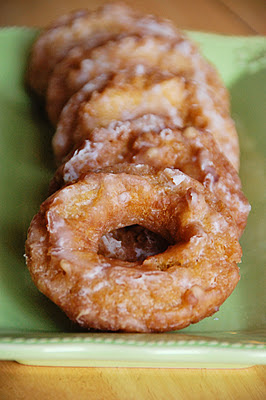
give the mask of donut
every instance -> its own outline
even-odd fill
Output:
[[[56,162],[59,166],[63,160],[74,145],[72,137],[72,133],[75,129],[77,123],[79,106],[86,100],[89,100],[92,94],[96,90],[102,90],[108,81],[109,77],[107,74],[102,74],[97,77],[86,84],[74,95],[73,95],[65,106],[60,117],[60,121],[57,126],[57,128],[52,140],[52,144]]]
[[[88,172],[125,162],[150,165],[158,169],[171,168],[178,169],[200,182],[221,200],[225,203],[233,216],[240,237],[246,225],[248,215],[250,210],[250,206],[241,189],[241,182],[237,173],[231,164],[219,150],[212,136],[209,132],[190,127],[185,129],[169,128],[169,122],[158,116],[152,115],[146,115],[135,120],[123,122],[112,123],[106,128],[97,128],[92,131],[88,139],[83,142],[81,146],[73,151],[58,169],[50,185],[50,190],[54,191],[66,184],[78,179],[82,175]]]
[[[135,35],[131,35],[108,41],[102,45],[92,49],[85,46],[75,46],[55,67],[48,82],[48,86],[46,98],[47,109],[48,115],[52,123],[56,125],[63,107],[72,95],[76,93],[82,86],[95,77],[104,73],[107,74],[137,65],[143,65],[147,67],[157,67],[158,69],[181,74],[188,78],[194,79],[204,86],[210,86],[212,94],[221,102],[228,112],[229,110],[229,101],[227,91],[222,84],[216,71],[208,62],[203,59],[195,45],[191,41],[184,37],[178,37],[172,40],[162,37],[147,35],[143,37]]]
[[[183,99],[186,95],[185,79],[181,76],[174,76],[166,72],[161,72],[157,70],[148,70],[141,68],[139,72],[138,67],[124,71],[114,75],[107,83],[102,90],[87,94],[87,84],[73,96],[63,109],[53,140],[53,148],[55,156],[59,164],[72,148],[82,142],[96,126],[106,126],[113,120],[122,120],[133,119],[146,113],[163,114],[169,117],[176,125],[181,123],[179,108],[182,106]]]
[[[50,185],[49,193],[51,194],[66,184],[78,179],[82,174],[126,161],[128,153],[132,150],[132,146],[137,137],[143,133],[151,131],[159,133],[163,129],[169,126],[170,122],[165,118],[155,114],[146,114],[138,118],[128,121],[123,122],[119,121],[113,121],[105,128],[95,128],[82,143],[71,151],[57,169]],[[66,111],[66,118],[68,114]]]
[[[49,196],[41,205],[30,225],[25,246],[26,262],[33,281],[39,290],[61,308],[72,321],[87,329],[133,332],[162,332],[184,328],[215,313],[236,287],[240,276],[237,264],[241,261],[242,250],[239,241],[246,224],[250,206],[243,193],[239,176],[239,146],[237,133],[230,115],[229,96],[215,69],[201,54],[196,45],[168,21],[152,16],[144,16],[119,3],[105,5],[94,11],[82,10],[74,11],[59,18],[41,33],[33,45],[27,73],[28,84],[40,96],[44,97],[48,117],[56,128],[52,143],[57,169],[50,183]]]
[[[62,60],[73,47],[85,43],[87,48],[92,48],[101,44],[110,39],[129,32],[139,34],[152,34],[163,37],[172,38],[182,35],[169,21],[155,17],[151,15],[143,16],[121,3],[110,3],[102,6],[95,11],[83,10],[74,11],[60,17],[44,30],[34,43],[28,68],[27,78],[28,82],[32,89],[42,96],[45,95],[50,75],[57,63]]]
[[[212,97],[208,95],[204,88],[195,81],[186,79],[183,75],[176,75],[163,71],[136,66],[135,68],[117,73],[108,82],[100,92],[95,91],[92,96],[83,95],[87,84],[69,100],[62,112],[53,141],[53,151],[59,164],[73,147],[81,143],[96,126],[107,126],[112,120],[121,121],[133,119],[148,113],[156,114],[167,117],[173,124],[180,127],[191,126],[211,130],[220,148],[236,168],[238,168],[239,150],[238,139],[234,124],[228,113],[221,104],[214,104]]]
[[[197,181],[178,170],[167,168],[159,171],[146,165],[120,164],[111,168],[87,174],[74,183],[64,187],[48,198],[41,206],[40,210],[31,223],[26,244],[27,263],[33,280],[39,289],[64,311],[70,319],[85,327],[105,330],[131,332],[161,332],[183,328],[213,314],[231,293],[239,280],[239,272],[237,264],[241,257],[241,251],[228,209]],[[99,253],[99,242],[104,235],[116,229],[138,225],[163,237],[168,243],[167,249],[161,253],[150,256],[141,261],[127,261],[106,257]]]

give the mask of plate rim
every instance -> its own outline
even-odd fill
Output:
[[[193,357],[193,362],[202,363],[207,354],[218,364],[223,362],[225,353],[234,364],[236,360],[238,364],[266,364],[266,343],[257,339],[255,331],[250,331],[245,340],[238,340],[238,334],[230,341],[220,338],[197,339],[197,333],[184,334],[180,330],[180,336],[187,336],[187,339],[181,338],[173,340],[144,340],[140,341],[128,340],[121,341],[118,334],[117,339],[103,338],[92,338],[91,333],[83,334],[62,332],[58,333],[41,331],[33,333],[23,331],[10,334],[0,330],[0,360],[32,360],[37,362],[41,360],[55,360],[62,357],[62,348],[66,349],[67,357],[71,353],[71,361],[76,357],[87,361],[91,356],[100,361],[100,352],[107,352],[110,362],[117,361],[115,350],[122,350],[129,354],[128,358],[133,357],[133,353],[139,357],[144,353],[157,358],[153,361],[162,364],[170,353],[174,363],[179,363],[182,357],[187,357],[191,353]],[[210,32],[185,31],[191,36],[200,35],[201,37],[231,40],[231,38],[237,39],[244,45],[246,41],[250,43],[265,43],[266,36],[237,36],[217,34]],[[13,27],[0,27],[0,34],[19,33],[25,30],[30,36],[39,33],[39,28],[29,27]],[[198,336],[205,336],[208,332],[201,332]],[[61,361],[70,360],[70,358],[61,358]],[[217,335],[220,332],[213,332],[213,336]],[[140,357],[137,362],[141,362]],[[239,334],[244,333],[240,330]],[[168,352],[171,348],[172,353]],[[34,353],[34,359],[31,358]]]

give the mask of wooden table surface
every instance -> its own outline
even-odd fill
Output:
[[[260,366],[237,370],[175,369],[102,368],[42,367],[23,366],[16,363],[2,361],[0,365],[0,400],[35,399],[41,400],[80,399],[138,400],[161,399],[207,399],[237,399],[241,400],[266,399],[266,367]],[[142,11],[157,14],[172,19],[180,28],[238,35],[266,35],[266,0],[132,0],[127,2]],[[57,16],[70,10],[84,7],[93,8],[105,2],[94,0],[7,0],[0,0],[0,26],[20,25],[33,26],[44,26]]]

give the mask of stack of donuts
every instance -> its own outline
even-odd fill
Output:
[[[26,243],[26,260],[33,280],[37,287],[66,313],[69,318],[83,327],[104,330],[132,332],[160,332],[181,329],[215,313],[235,288],[239,280],[239,264],[242,254],[239,239],[245,227],[250,207],[241,189],[241,183],[238,175],[239,157],[238,137],[230,113],[229,96],[215,69],[200,53],[196,45],[168,21],[152,16],[143,16],[122,4],[113,3],[104,6],[95,11],[79,10],[59,18],[40,34],[32,48],[27,77],[30,87],[44,99],[48,116],[55,129],[52,145],[58,168],[50,185],[50,195],[31,222]]]

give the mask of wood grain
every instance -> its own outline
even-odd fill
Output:
[[[145,12],[154,13],[171,19],[181,28],[195,30],[208,31],[227,34],[244,35],[254,34],[257,32],[250,21],[248,24],[226,5],[221,0],[188,0],[184,1],[180,0],[128,0],[127,3],[140,10]],[[14,25],[45,26],[56,17],[75,8],[88,8],[93,9],[107,1],[100,0],[48,0],[44,1],[36,0],[10,0],[6,1],[2,0],[0,18],[0,25]],[[252,10],[252,1],[248,1]]]
[[[266,0],[222,0],[223,3],[244,22],[259,34],[264,35],[266,34]]]
[[[225,370],[187,369],[152,369],[116,368],[83,368],[39,367],[23,366],[13,362],[1,362],[0,367],[0,396],[1,400],[44,399],[59,400],[87,399],[92,400],[106,399],[111,400],[147,400],[151,399],[184,400],[193,400],[197,399],[210,400],[262,400],[266,398],[266,388],[265,379],[266,367],[252,367],[247,369]]]

